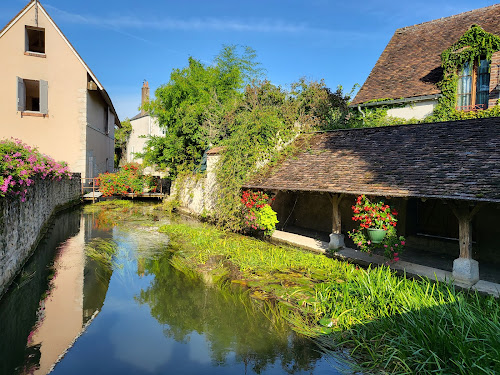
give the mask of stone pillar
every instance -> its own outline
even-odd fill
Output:
[[[472,285],[479,281],[479,266],[477,261],[472,259],[472,229],[471,222],[473,217],[477,212],[481,206],[480,203],[470,208],[468,203],[461,202],[457,203],[448,202],[459,223],[459,241],[460,253],[459,258],[455,259],[453,263],[453,277],[456,281],[468,285]]]
[[[341,232],[341,220],[340,203],[344,195],[342,194],[330,194],[330,199],[332,203],[332,232],[330,235],[329,249],[336,250],[344,247],[345,245],[344,240],[344,236]]]

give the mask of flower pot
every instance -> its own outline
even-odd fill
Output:
[[[382,242],[386,234],[386,230],[380,229],[371,228],[367,228],[368,237],[369,237],[371,242],[376,244]]]

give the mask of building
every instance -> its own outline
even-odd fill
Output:
[[[268,171],[246,183],[245,188],[273,192],[276,198],[272,206],[278,212],[279,229],[300,234],[318,233],[324,241],[330,236],[330,246],[337,249],[343,247],[345,238],[347,246],[356,247],[345,235],[359,225],[351,219],[357,195],[382,198],[399,212],[397,231],[407,239],[407,248],[419,252],[418,263],[453,272],[453,277],[464,284],[473,285],[480,279],[486,279],[499,268],[500,239],[497,224],[500,218],[500,117],[482,119],[343,130],[299,136],[296,153]],[[499,283],[498,273],[488,281]]]
[[[109,96],[102,85],[43,7],[38,1],[32,0],[0,31],[0,88],[0,111],[2,118],[0,125],[0,138],[17,138],[57,160],[66,161],[72,171],[81,173],[82,177],[96,177],[100,172],[113,171],[114,153],[114,127],[121,125]]]
[[[477,25],[488,33],[500,36],[500,3],[491,6],[399,29],[395,32],[370,74],[352,102],[351,107],[357,108],[362,112],[374,107],[385,106],[389,108],[386,115],[407,119],[422,119],[431,114],[443,93],[438,85],[443,76],[441,53],[455,44],[473,25]],[[500,52],[495,51],[488,61],[485,56],[476,56],[473,66],[459,66],[457,70],[459,87],[456,104],[458,110],[478,110],[490,108],[496,104],[499,97]],[[472,46],[460,45],[452,53],[460,53]]]
[[[145,104],[149,101],[149,97],[150,89],[147,81],[145,81],[142,88],[141,103],[141,108],[140,112],[130,120],[130,122],[132,129],[130,136],[127,143],[126,152],[126,162],[135,162],[142,164],[143,159],[136,154],[141,153],[144,151],[144,147],[149,137],[154,136],[162,136],[166,133],[159,125],[158,120],[143,109]]]

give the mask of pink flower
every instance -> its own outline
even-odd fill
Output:
[[[404,246],[405,246],[405,241],[401,241],[401,245]]]
[[[400,258],[399,257],[395,257],[394,260],[396,262],[400,260]]]

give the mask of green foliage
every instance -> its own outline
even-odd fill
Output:
[[[35,178],[57,180],[64,178],[72,178],[69,168],[65,162],[56,162],[50,157],[40,153],[37,149],[30,146],[17,139],[5,139],[0,141],[0,197],[11,196],[19,196],[22,202],[26,201],[26,196],[28,192],[28,187],[35,183]]]
[[[157,116],[160,126],[169,129],[165,137],[154,137],[148,142],[144,158],[145,163],[156,164],[163,168],[169,168],[171,178],[175,178],[180,170],[193,170],[200,161],[203,153],[210,144],[215,144],[227,135],[227,130],[222,121],[224,116],[242,94],[241,90],[249,80],[257,78],[261,73],[255,60],[255,52],[247,47],[240,54],[236,46],[225,46],[215,59],[213,65],[205,65],[193,58],[189,58],[188,66],[182,69],[176,69],[172,71],[169,83],[158,88],[155,93],[156,99],[149,104],[147,110]]]
[[[248,191],[243,191],[241,201],[243,213],[244,227],[245,229],[250,230],[250,229],[263,231],[264,235],[271,236],[274,231],[278,222],[276,213],[269,204],[270,199],[268,195],[261,191],[254,192],[246,190]]]
[[[125,195],[129,193],[137,194],[141,194],[144,188],[149,186],[150,182],[149,179],[141,174],[141,171],[137,163],[127,163],[117,173],[111,173],[107,172],[99,175],[97,181],[100,191],[104,196],[121,195]]]
[[[126,152],[126,147],[132,131],[132,127],[129,119],[127,118],[121,122],[121,128],[115,129],[114,135],[115,137],[115,168],[118,168],[119,165],[123,156]]]
[[[384,373],[405,374],[413,373],[470,374],[480,373],[491,374],[500,372],[500,300],[455,290],[453,286],[425,279],[411,279],[398,276],[387,267],[360,269],[353,265],[316,254],[286,247],[279,247],[254,239],[224,232],[207,225],[195,227],[185,224],[175,224],[161,227],[161,231],[168,234],[173,245],[184,250],[177,255],[184,257],[183,267],[205,272],[211,260],[219,258],[238,267],[239,272],[225,273],[250,288],[253,298],[278,300],[278,310],[297,331],[311,336],[334,356],[338,356],[339,350],[347,350],[351,356],[364,366]]]
[[[498,105],[486,110],[465,112],[456,110],[458,73],[463,67],[465,63],[469,62],[471,66],[482,58],[491,59],[492,54],[500,50],[500,37],[485,31],[478,25],[472,25],[457,42],[441,53],[441,57],[443,72],[443,78],[438,85],[441,90],[441,95],[435,108],[432,115],[426,118],[426,122],[458,120],[477,118],[494,117],[500,116],[500,108]]]

